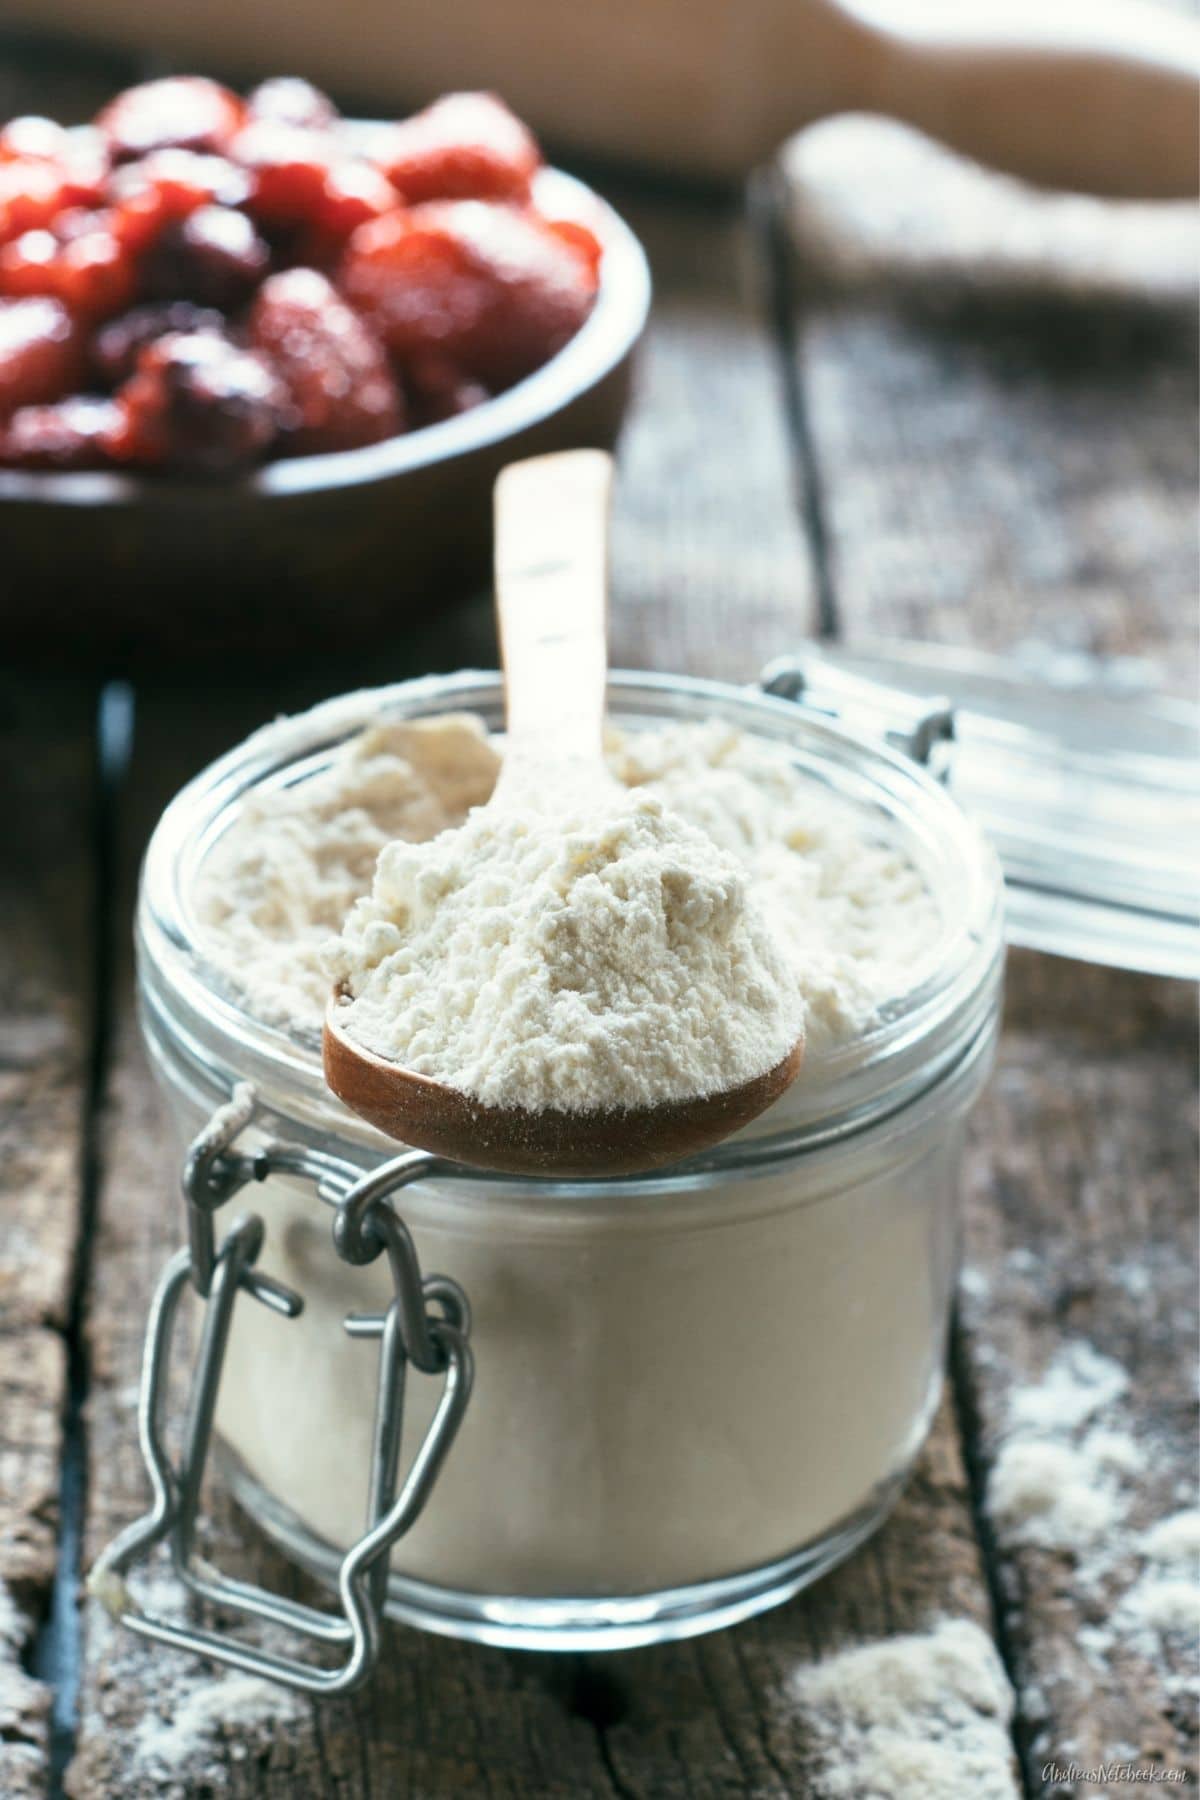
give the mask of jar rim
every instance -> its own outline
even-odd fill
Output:
[[[748,734],[786,748],[795,765],[886,818],[934,891],[947,929],[936,968],[886,1006],[866,1032],[821,1056],[815,1078],[800,1083],[790,1125],[771,1130],[769,1120],[696,1159],[653,1174],[607,1179],[603,1186],[667,1188],[708,1176],[761,1169],[857,1132],[901,1109],[954,1067],[988,1018],[1003,961],[1002,877],[992,851],[943,787],[911,758],[786,698],[707,679],[640,671],[612,671],[608,691],[610,717],[617,723],[669,724],[717,717]],[[463,670],[343,694],[258,729],[195,776],[165,808],[146,851],[139,890],[136,935],[144,1018],[221,1091],[244,1079],[256,1085],[265,1107],[290,1123],[352,1139],[368,1156],[394,1154],[396,1145],[352,1114],[324,1086],[319,1041],[251,1015],[204,946],[191,903],[200,863],[246,793],[268,782],[287,785],[320,767],[341,744],[372,723],[458,711],[477,712],[493,727],[502,723],[503,683],[496,671]],[[598,1185],[463,1170],[472,1180],[562,1193]]]

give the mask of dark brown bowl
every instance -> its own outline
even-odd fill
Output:
[[[492,485],[502,465],[522,457],[572,447],[613,445],[627,403],[633,352],[645,326],[650,294],[649,270],[640,244],[618,215],[579,181],[550,169],[540,176],[539,201],[556,215],[584,218],[605,244],[600,287],[594,310],[573,340],[533,376],[465,415],[357,451],[276,461],[236,480],[203,482],[102,472],[53,475],[0,469],[0,617],[8,651],[104,662],[213,655],[225,651],[280,657],[303,647],[395,642],[398,622],[426,620],[490,579]]]

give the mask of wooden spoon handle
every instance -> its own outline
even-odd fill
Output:
[[[869,0],[841,0],[846,14],[863,31],[857,91],[845,96],[850,104],[903,120],[989,166],[1042,185],[1116,197],[1170,198],[1194,195],[1200,178],[1200,33],[1194,20],[1177,18],[1128,0],[1089,0],[1073,6],[1018,0],[933,13],[938,24],[897,8],[884,17]]]
[[[495,600],[506,687],[507,744],[498,792],[569,763],[601,769],[607,666],[606,632],[608,515],[613,460],[601,450],[576,450],[526,460],[504,468],[495,486]]]

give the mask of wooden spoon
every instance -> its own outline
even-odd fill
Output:
[[[528,460],[505,468],[496,485],[496,602],[505,675],[507,728],[504,762],[488,808],[534,805],[544,811],[562,811],[583,792],[594,791],[600,804],[616,785],[604,764],[602,742],[606,681],[606,542],[611,459],[600,451],[575,451]],[[331,1090],[360,1116],[401,1142],[460,1162],[501,1171],[549,1177],[608,1176],[643,1171],[709,1148],[765,1110],[794,1079],[803,1058],[803,1040],[766,1073],[734,1088],[702,1097],[638,1107],[586,1112],[494,1107],[372,1052],[347,1035],[341,1024],[346,996],[335,992],[327,1010],[323,1038],[325,1078]]]

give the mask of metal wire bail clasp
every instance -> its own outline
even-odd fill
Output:
[[[264,1179],[268,1171],[264,1151],[249,1157],[232,1149],[238,1134],[250,1123],[255,1111],[255,1094],[248,1082],[237,1084],[228,1103],[217,1110],[191,1144],[184,1161],[182,1187],[187,1209],[191,1281],[201,1297],[209,1296],[216,1260],[213,1214],[247,1183]]]
[[[326,1153],[271,1141],[249,1156],[234,1149],[234,1141],[255,1115],[254,1091],[242,1085],[196,1137],[185,1162],[184,1187],[189,1206],[189,1244],[168,1262],[152,1303],[145,1341],[138,1415],[139,1440],[152,1490],[151,1508],[101,1553],[87,1585],[121,1624],[141,1636],[313,1694],[350,1692],[368,1677],[377,1661],[389,1550],[420,1514],[461,1422],[473,1381],[469,1308],[460,1287],[446,1276],[422,1277],[412,1238],[390,1204],[391,1194],[440,1165],[422,1152],[407,1152],[365,1176]],[[344,1326],[351,1337],[379,1342],[378,1382],[366,1530],[338,1566],[339,1612],[329,1612],[288,1600],[255,1585],[226,1577],[196,1556],[195,1541],[202,1483],[235,1304],[243,1293],[292,1320],[304,1310],[302,1297],[254,1267],[266,1236],[263,1220],[253,1213],[237,1218],[216,1250],[212,1213],[246,1182],[282,1172],[313,1178],[319,1197],[335,1206],[334,1246],[342,1261],[359,1266],[387,1253],[394,1295],[383,1314],[349,1315]],[[164,1539],[181,1588],[203,1599],[343,1652],[340,1665],[330,1668],[141,1608],[125,1582],[128,1571]],[[165,1438],[165,1389],[180,1301],[190,1281],[206,1304],[178,1459],[172,1462]],[[399,1483],[407,1363],[444,1381],[434,1417],[403,1481]]]
[[[948,698],[914,694],[836,663],[815,646],[804,651],[775,658],[761,670],[757,685],[768,694],[799,703],[811,710],[878,737],[942,779],[947,778],[955,732],[954,708]]]

